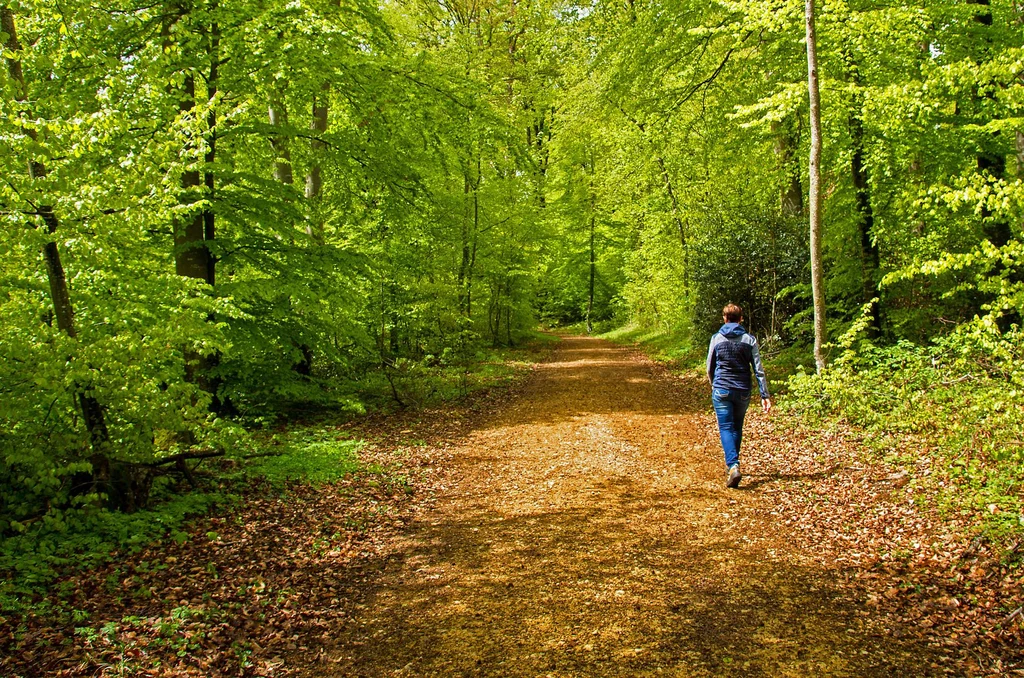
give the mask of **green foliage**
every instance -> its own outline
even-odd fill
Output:
[[[218,453],[236,456],[250,447],[240,423],[264,422],[297,411],[336,409],[359,412],[387,397],[418,403],[455,382],[466,393],[484,346],[511,346],[525,339],[534,322],[535,265],[539,244],[537,148],[523,136],[544,96],[525,66],[551,58],[521,32],[544,24],[543,13],[435,16],[425,8],[374,5],[358,0],[335,3],[185,2],[169,7],[124,3],[112,11],[85,3],[30,0],[2,6],[18,35],[3,35],[5,66],[0,86],[0,159],[0,218],[9,252],[0,267],[0,536],[12,536],[26,522],[49,521],[99,503],[132,510],[148,502],[148,471],[169,459]],[[483,28],[519,41],[520,53],[466,39]]]
[[[968,323],[924,347],[904,341],[882,348],[866,342],[857,347],[850,345],[832,368],[819,375],[803,374],[791,379],[792,406],[814,425],[823,425],[836,416],[869,434],[869,439],[896,464],[931,484],[944,486],[944,502],[954,509],[967,509],[982,517],[987,529],[997,532],[1023,530],[1020,518],[1024,509],[1017,487],[1024,465],[1024,374],[1017,368],[1024,363],[1024,334],[1019,329],[1003,335],[989,317]]]
[[[399,360],[384,372],[374,375],[376,383],[365,385],[364,392],[367,399],[381,408],[430,406],[457,400],[479,390],[501,386],[510,382],[516,373],[533,360],[534,344],[552,340],[546,335],[531,333],[520,348],[503,349],[479,348],[475,342],[468,343],[463,351],[457,347],[445,351],[439,356],[428,355],[419,361]]]
[[[122,675],[139,673],[160,667],[161,660],[151,655],[168,650],[180,658],[189,657],[198,651],[210,635],[209,626],[227,618],[228,611],[216,605],[194,608],[183,605],[170,610],[170,614],[155,617],[125,616],[118,620],[95,625],[76,626],[73,631],[88,647],[112,651],[118,658],[116,663],[108,666]],[[240,668],[245,668],[247,653],[233,647],[240,660]]]
[[[246,466],[246,472],[264,477],[274,485],[281,485],[288,481],[298,480],[315,484],[330,483],[361,467],[356,453],[364,445],[361,441],[341,439],[333,431],[316,428],[291,430],[285,437],[273,440],[272,454],[255,460]]]
[[[95,566],[123,553],[135,551],[165,537],[180,545],[196,537],[188,532],[187,519],[230,508],[253,489],[282,491],[294,483],[319,485],[334,482],[353,472],[375,470],[364,465],[357,456],[364,442],[345,438],[339,432],[337,410],[320,410],[310,423],[293,426],[283,433],[250,432],[246,454],[231,456],[204,470],[197,470],[201,488],[183,493],[177,476],[159,475],[153,482],[151,507],[128,514],[96,506],[88,497],[65,509],[53,509],[27,521],[7,523],[7,533],[0,541],[0,610],[19,609],[29,604],[43,587],[49,586],[56,578],[74,568]],[[536,345],[558,341],[554,336],[534,332],[526,348],[508,349],[478,349],[465,364],[447,365],[439,363],[419,366],[420,372],[409,374],[406,381],[395,379],[400,396],[409,404],[430,405],[462,397],[478,389],[506,387],[535,358]],[[362,396],[381,407],[395,405],[387,380],[375,373],[381,384],[363,384]],[[204,537],[213,541],[218,536],[211,532]]]
[[[0,541],[0,609],[14,609],[24,606],[39,590],[70,569],[99,565],[119,553],[136,551],[166,536],[175,543],[184,543],[191,538],[185,528],[187,519],[232,506],[243,496],[249,483],[267,482],[274,487],[283,487],[289,482],[328,483],[363,468],[356,455],[363,443],[355,440],[340,439],[333,426],[312,426],[296,429],[262,442],[250,459],[235,460],[217,473],[217,488],[180,493],[168,477],[158,478],[153,489],[154,507],[130,513],[113,511],[90,505],[44,514],[40,519],[14,525],[11,534]],[[217,534],[209,533],[206,538],[215,539]]]
[[[599,336],[617,343],[639,345],[654,359],[661,362],[672,363],[679,367],[688,368],[703,367],[707,347],[695,342],[695,337],[691,328],[686,327],[672,332],[635,326],[624,326],[606,332]]]
[[[825,154],[823,160],[826,317],[835,365],[819,377],[800,373],[810,360],[812,316],[805,202],[808,109],[802,4],[749,1],[705,4],[678,0],[655,5],[600,3],[566,20],[557,34],[567,58],[547,187],[558,212],[548,217],[563,238],[549,250],[541,305],[552,322],[578,323],[588,302],[621,328],[605,336],[640,343],[663,358],[700,354],[725,302],[739,302],[777,381],[793,373],[794,407],[823,426],[837,417],[868,432],[882,449],[906,451],[904,463],[934,467],[928,477],[945,484],[947,500],[985,513],[987,526],[1018,529],[1020,510],[1014,483],[1021,470],[1020,326],[1024,308],[1021,130],[1022,97],[1020,11],[1006,4],[887,4],[827,3],[819,7],[818,32]],[[598,275],[610,288],[588,295],[585,226],[595,215],[599,226]],[[601,262],[615,262],[615,273],[601,270]]]
[[[138,550],[170,533],[172,539],[179,540],[184,533],[177,530],[190,517],[203,514],[217,506],[222,507],[234,501],[231,496],[216,492],[173,495],[153,508],[129,514],[90,507],[49,512],[38,521],[21,525],[17,534],[0,539],[0,610],[16,609],[26,604],[41,588],[51,584],[60,574],[77,567],[90,567],[108,561],[115,552]]]
[[[721,325],[721,309],[728,303],[736,303],[744,309],[745,326],[757,335],[765,348],[770,351],[783,342],[806,340],[811,334],[809,319],[795,317],[799,310],[801,298],[786,292],[800,281],[805,263],[806,239],[801,223],[735,206],[712,212],[695,242],[694,249],[702,264],[692,272],[695,302],[692,306],[692,324],[698,335],[710,337]]]

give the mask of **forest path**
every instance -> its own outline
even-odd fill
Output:
[[[923,675],[935,672],[922,652],[875,629],[869,617],[836,591],[827,572],[789,546],[785,530],[767,514],[772,498],[757,487],[773,481],[748,467],[741,490],[726,490],[720,448],[706,422],[711,417],[706,388],[695,380],[679,380],[636,352],[592,338],[568,337],[539,365],[517,399],[489,415],[458,446],[451,458],[454,468],[449,485],[395,542],[391,556],[366,575],[356,591],[355,614],[336,632],[311,675],[378,676],[484,676]]]

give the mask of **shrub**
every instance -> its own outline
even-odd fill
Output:
[[[791,405],[815,424],[836,415],[867,433],[869,441],[901,465],[933,461],[932,482],[944,482],[943,498],[946,506],[984,512],[983,527],[993,532],[1020,531],[1022,506],[1018,480],[1024,469],[1024,369],[1024,333],[1018,328],[1002,333],[992,317],[979,318],[924,346],[902,341],[892,346],[878,347],[866,342],[854,349],[857,324],[840,343],[847,349],[831,368],[819,375],[801,373],[790,379]]]

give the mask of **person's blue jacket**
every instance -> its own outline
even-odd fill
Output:
[[[756,375],[761,398],[766,399],[770,397],[767,380],[756,339],[751,335],[738,323],[727,323],[711,338],[707,360],[707,375],[714,388],[744,390],[748,391],[752,390],[751,365]]]

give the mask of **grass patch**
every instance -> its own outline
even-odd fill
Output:
[[[275,451],[269,456],[253,459],[246,464],[245,472],[265,479],[275,486],[282,486],[289,482],[301,482],[317,485],[333,482],[350,473],[360,470],[361,465],[357,455],[364,442],[356,440],[339,439],[334,432],[315,427],[303,427],[275,437],[267,447]]]
[[[620,344],[637,346],[655,361],[662,362],[682,370],[701,368],[706,357],[706,345],[697,345],[689,328],[666,329],[662,328],[649,328],[627,325],[602,333],[598,337]]]
[[[509,348],[475,348],[468,357],[455,355],[429,356],[419,361],[399,360],[385,370],[369,374],[362,388],[367,411],[391,411],[397,408],[437,406],[462,399],[481,390],[509,385],[532,364],[536,363],[551,345],[559,341],[558,336],[538,331],[530,334],[520,346]]]

